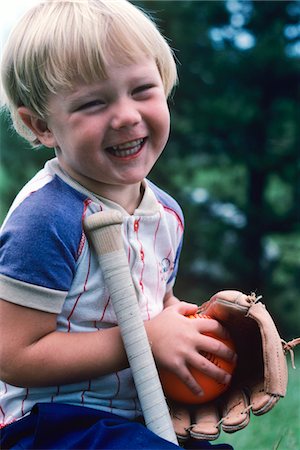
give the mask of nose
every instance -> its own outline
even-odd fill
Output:
[[[141,115],[138,109],[137,103],[132,99],[127,98],[118,101],[114,106],[113,115],[111,121],[111,127],[116,130],[122,128],[127,127],[131,127],[137,125],[141,120]]]

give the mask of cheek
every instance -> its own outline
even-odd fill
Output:
[[[170,116],[168,107],[166,105],[166,107],[158,109],[156,111],[154,115],[155,125],[156,131],[157,129],[157,136],[162,142],[166,143],[168,139],[170,130]]]
[[[78,125],[72,124],[72,127],[68,131],[68,132],[63,135],[62,140],[63,138],[63,143],[68,149],[72,149],[72,153],[81,153],[82,151],[86,152],[87,145],[90,148],[92,148],[93,144],[98,143],[100,138],[99,133],[99,124],[93,124],[92,122],[83,124],[81,121],[80,125],[78,122]]]

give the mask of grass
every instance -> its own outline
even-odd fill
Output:
[[[266,414],[258,417],[252,415],[250,423],[245,429],[232,434],[221,432],[220,436],[217,440],[212,442],[212,444],[219,443],[229,443],[237,450],[300,450],[300,356],[299,347],[295,350],[298,354],[296,361],[296,371],[291,366],[290,360],[288,361],[289,371],[289,378],[288,389],[286,397],[280,400],[273,410]]]

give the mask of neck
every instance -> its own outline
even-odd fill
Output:
[[[124,186],[110,186],[105,190],[98,192],[98,196],[99,195],[118,204],[131,215],[132,215],[141,202],[144,193],[144,189],[142,183],[137,184]]]
[[[130,214],[133,214],[135,210],[139,205],[143,197],[144,192],[144,188],[142,182],[138,182],[134,184],[126,185],[116,185],[100,183],[86,177],[82,177],[78,174],[74,172],[69,168],[65,168],[63,164],[59,162],[61,169],[77,182],[90,191],[97,195],[105,198],[118,204],[119,205]]]

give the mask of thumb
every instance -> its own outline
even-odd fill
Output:
[[[180,301],[177,306],[177,310],[180,314],[184,315],[195,314],[197,311],[199,307],[197,304],[187,303],[189,302]]]

